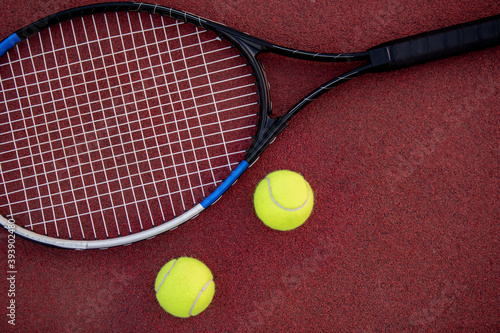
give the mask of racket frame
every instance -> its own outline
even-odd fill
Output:
[[[383,44],[364,52],[352,53],[315,53],[279,46],[230,28],[222,24],[185,12],[153,4],[122,2],[96,4],[70,9],[44,18],[33,23],[9,36],[0,43],[0,56],[17,43],[46,27],[64,20],[91,14],[112,11],[129,11],[146,12],[168,16],[174,19],[184,21],[214,32],[222,38],[231,42],[245,57],[253,71],[257,86],[259,109],[259,118],[256,134],[251,146],[247,151],[244,159],[216,189],[202,201],[190,210],[168,222],[134,234],[103,240],[71,240],[59,239],[37,234],[21,227],[4,217],[0,216],[0,223],[7,229],[32,240],[57,247],[78,249],[103,248],[129,244],[141,240],[151,238],[168,230],[174,229],[181,224],[195,217],[219,199],[247,168],[254,163],[266,148],[289,123],[292,118],[309,103],[334,87],[350,79],[369,72],[385,71],[392,70],[499,44],[500,19],[493,17],[486,20],[481,29],[490,35],[485,38],[479,33],[473,33],[478,27],[478,22],[471,22],[461,27],[453,27],[419,35]],[[363,65],[329,81],[315,89],[299,101],[283,116],[273,117],[269,88],[264,69],[257,56],[266,52],[270,52],[287,57],[305,60],[325,62],[340,62],[363,61]],[[443,37],[454,43],[448,49],[440,47]],[[415,56],[411,50],[412,45],[421,46],[422,52]],[[432,55],[428,50],[430,46],[439,46]],[[472,36],[471,41],[461,40],[462,35]]]

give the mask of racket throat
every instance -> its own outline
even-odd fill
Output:
[[[245,156],[245,161],[247,161],[249,165],[252,165],[258,158],[261,154],[276,138],[288,125],[288,121],[285,116],[275,117],[276,118],[265,117],[260,125],[260,129],[257,133],[252,144],[247,152]]]

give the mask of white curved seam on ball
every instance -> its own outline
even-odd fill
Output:
[[[175,265],[177,261],[177,259],[176,259],[170,268],[167,273],[165,273],[163,278],[158,287],[156,290],[156,294],[159,291],[162,285],[165,281],[167,277],[170,273]]]
[[[189,316],[192,316],[192,312],[197,302],[201,296],[202,294],[208,287],[213,280],[211,279],[206,283],[197,296],[189,312]]]
[[[306,185],[307,191],[307,197],[304,203],[299,207],[291,209],[289,208],[284,207],[276,201],[272,194],[270,180],[267,176],[266,178],[267,182],[270,196],[274,204],[278,206],[280,208],[291,212],[296,211],[301,209],[308,203],[310,195],[309,187],[307,186]]]

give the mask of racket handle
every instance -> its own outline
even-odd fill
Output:
[[[373,67],[373,71],[388,71],[407,67],[435,60],[453,56],[472,51],[495,46],[500,44],[500,15],[496,15],[491,17],[425,33],[381,44],[369,50],[371,60]]]

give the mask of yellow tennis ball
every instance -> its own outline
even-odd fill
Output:
[[[170,261],[162,267],[157,276],[155,283],[156,298],[165,311],[175,316],[185,318],[197,315],[206,309],[212,301],[215,291],[215,286],[213,280],[213,276],[209,268],[199,260],[187,257],[181,257]]]
[[[257,215],[262,222],[271,228],[284,231],[295,229],[301,225],[307,220],[311,213],[314,205],[314,197],[313,192],[309,184],[300,174],[287,170],[280,170],[269,174],[257,185],[254,195],[254,206]]]

